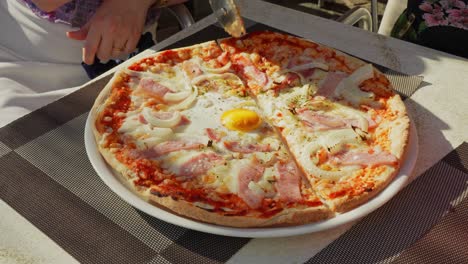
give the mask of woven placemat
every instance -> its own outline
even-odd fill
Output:
[[[468,211],[468,143],[464,143],[457,148],[415,180],[386,204],[365,218],[311,259],[307,263],[388,263],[395,261],[402,263],[468,263],[468,219],[466,215]],[[433,245],[434,240],[438,240]]]
[[[0,129],[0,198],[2,199],[80,262],[89,263],[221,263],[226,261],[247,243],[250,239],[223,237],[190,230],[167,223],[146,214],[134,208],[121,199],[104,184],[93,169],[85,152],[83,134],[87,114],[98,94],[109,80],[110,76],[91,83],[85,87],[14,122]],[[189,45],[226,36],[223,30],[216,26],[210,26],[168,48],[172,48]],[[398,74],[399,81],[393,85],[409,97],[418,87],[422,78]],[[257,23],[256,29],[272,29]]]

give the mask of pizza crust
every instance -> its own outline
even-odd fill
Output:
[[[97,98],[90,112],[91,117],[95,122],[92,129],[100,152],[109,165],[129,187],[151,203],[177,214],[197,220],[218,225],[236,227],[263,227],[299,225],[319,221],[333,217],[335,212],[344,212],[352,209],[366,202],[375,196],[390,183],[398,172],[398,169],[381,176],[381,180],[376,182],[371,192],[365,192],[350,199],[346,196],[331,200],[325,200],[326,205],[309,208],[288,208],[271,217],[265,218],[253,215],[239,216],[225,216],[196,206],[189,202],[182,200],[176,200],[170,196],[160,197],[149,193],[149,189],[133,185],[134,173],[130,170],[115,157],[111,150],[102,146],[103,135],[96,127],[101,116],[113,87],[123,80],[121,76],[124,71],[116,72],[114,76],[104,88]],[[409,121],[404,104],[399,95],[394,95],[388,102],[390,109],[397,114],[396,119],[383,124],[391,129],[390,135],[392,143],[391,153],[403,161],[408,141]],[[365,64],[364,62],[345,53],[334,51],[339,55],[344,57],[353,70]],[[215,41],[207,42],[172,50],[195,49],[217,45]],[[296,159],[296,163],[301,170],[305,171],[301,164]],[[295,38],[299,41],[309,42],[306,39]],[[157,52],[151,56],[157,56]],[[283,141],[287,142],[282,135]]]
[[[332,210],[336,210],[338,212],[344,212],[354,208],[365,203],[380,193],[394,178],[398,174],[404,160],[409,138],[409,119],[407,115],[405,106],[399,95],[396,95],[388,100],[389,109],[393,112],[399,113],[398,114],[394,121],[383,121],[386,123],[382,124],[390,130],[389,135],[391,138],[392,145],[391,149],[391,153],[397,157],[400,161],[397,169],[392,172],[383,174],[379,176],[379,181],[376,181],[374,187],[371,192],[365,192],[359,195],[349,198],[346,196],[331,200],[330,202]]]
[[[390,183],[397,174],[399,170],[395,170],[392,172],[379,175],[386,180],[375,182],[374,188],[369,192],[363,192],[362,194],[354,196],[350,198],[346,196],[334,199],[329,201],[331,209],[337,212],[345,212],[355,208],[365,203],[370,200],[377,195]]]
[[[392,97],[388,102],[389,107],[393,112],[397,113],[397,117],[389,126],[391,130],[389,134],[390,139],[392,143],[391,148],[391,153],[401,160],[404,158],[404,154],[408,143],[409,137],[409,131],[410,121],[406,111],[406,108],[400,96],[398,95]]]
[[[335,215],[327,207],[323,206],[310,208],[300,209],[290,208],[292,209],[286,209],[270,218],[263,218],[256,216],[224,216],[195,206],[191,203],[181,200],[175,200],[171,197],[160,197],[150,194],[148,197],[150,201],[158,205],[161,205],[180,215],[201,221],[218,225],[243,228],[248,227],[263,227],[299,225],[327,219]]]
[[[111,150],[102,146],[102,142],[104,138],[104,135],[100,133],[96,127],[97,125],[97,121],[100,120],[102,113],[105,108],[106,104],[113,87],[122,81],[122,77],[121,76],[122,72],[118,70],[114,75],[98,96],[90,112],[91,117],[94,121],[94,125],[92,127],[92,131],[94,135],[98,149],[102,156],[108,164],[121,179],[122,180],[127,180],[131,177],[132,173],[126,166],[116,159]]]

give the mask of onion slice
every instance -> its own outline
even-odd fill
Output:
[[[195,101],[197,96],[198,96],[198,89],[196,85],[192,85],[192,89],[191,94],[178,104],[172,105],[168,108],[171,110],[181,110],[186,109]]]
[[[345,98],[354,105],[358,105],[363,102],[372,103],[375,96],[373,92],[365,92],[360,89],[359,86],[363,81],[373,78],[374,74],[372,65],[366,64],[355,71],[349,76],[341,81],[337,86],[335,90],[335,95],[339,97],[343,97]]]
[[[152,110],[149,108],[145,108],[142,110],[142,114],[146,121],[153,125],[154,126],[161,128],[170,128],[174,127],[178,124],[179,124],[181,120],[181,116],[180,112],[172,112],[172,116],[171,117],[167,119],[163,119],[156,117]]]
[[[359,125],[358,125],[361,130],[368,133],[369,121],[363,113],[358,110],[352,108],[350,107],[344,106],[334,111],[336,112],[335,113],[343,115],[348,116],[357,120]]]
[[[292,67],[293,68],[283,70],[278,73],[283,75],[290,72],[298,75],[302,84],[306,84],[306,78],[299,72],[301,71],[310,69],[315,68],[322,69],[320,70],[328,71],[329,69],[328,65],[318,62],[310,62],[312,63],[308,63]]]
[[[347,175],[352,171],[360,169],[360,167],[355,166],[341,167],[341,171],[329,171],[321,169],[315,165],[315,163],[310,159],[311,155],[316,153],[316,152],[323,147],[315,141],[305,146],[305,152],[299,158],[300,162],[302,163],[308,174],[310,174],[321,179],[338,180]]]
[[[359,68],[352,73],[348,78],[348,79],[352,84],[357,85],[361,84],[363,82],[368,79],[370,79],[374,77],[374,73],[373,68],[371,64],[365,64],[365,65]]]
[[[179,102],[191,95],[192,92],[190,91],[180,91],[182,92],[172,93],[166,93],[163,98],[164,101],[170,103],[174,103]]]
[[[132,133],[136,134],[137,135],[143,135],[147,138],[152,138],[150,137],[166,139],[173,134],[172,128],[168,128],[154,127],[152,129],[148,123],[147,125],[141,126],[135,129]]]
[[[360,141],[359,136],[351,129],[344,129],[340,130],[337,130],[323,136],[305,146],[303,151],[299,158],[300,162],[304,165],[304,167],[308,173],[319,178],[323,179],[338,180],[343,177],[350,174],[348,172],[360,169],[360,166],[348,166],[340,167],[341,170],[337,171],[331,171],[323,170],[316,166],[314,158],[317,151],[324,147],[332,154],[339,152],[344,144],[350,143],[354,143]]]
[[[335,154],[341,150],[344,144],[353,143],[360,143],[360,137],[352,128],[348,128],[346,129],[332,130],[328,133],[318,138],[317,142],[328,150],[330,154]]]

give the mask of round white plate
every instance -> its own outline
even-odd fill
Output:
[[[261,228],[239,228],[227,227],[200,222],[173,214],[154,205],[147,202],[122,183],[105,161],[99,153],[91,127],[94,121],[88,116],[85,129],[85,145],[88,156],[92,165],[105,184],[125,201],[142,211],[161,220],[190,229],[215,234],[228,236],[260,238],[265,237],[281,237],[297,235],[321,231],[332,228],[360,219],[378,208],[388,201],[404,187],[415,165],[418,153],[418,145],[417,132],[413,123],[411,121],[408,152],[404,163],[395,179],[380,193],[375,197],[366,203],[352,210],[342,214],[337,215],[333,218],[304,225],[287,227]]]

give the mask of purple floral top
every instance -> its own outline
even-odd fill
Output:
[[[40,9],[30,0],[17,0],[27,5],[34,13],[40,17],[44,18],[54,23],[61,23],[69,25],[73,27],[80,27],[84,25],[94,14],[97,9],[101,4],[103,0],[73,0],[63,5],[57,9],[51,12],[45,12]],[[160,9],[152,7],[148,12],[146,23],[146,25],[154,23],[158,19],[160,14]]]

